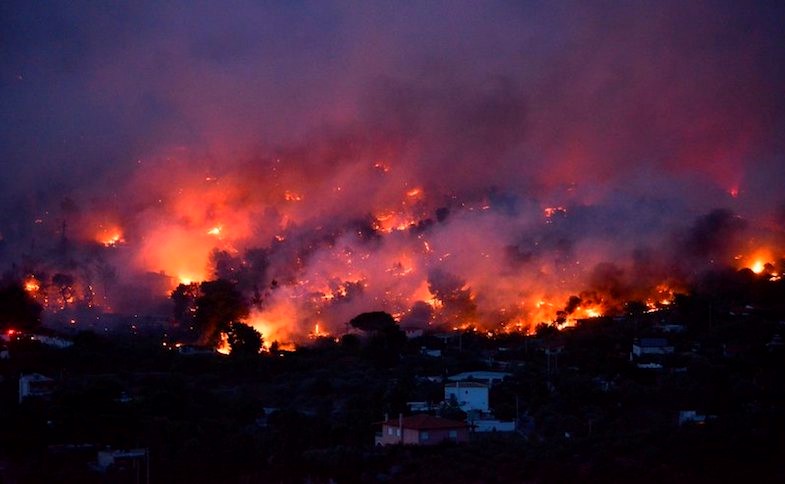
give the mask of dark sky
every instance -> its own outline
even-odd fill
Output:
[[[517,162],[551,165],[579,180],[581,170],[596,171],[600,178],[629,167],[650,164],[654,170],[685,170],[685,165],[724,184],[745,183],[767,185],[746,167],[782,163],[785,13],[781,2],[191,2],[3,2],[1,8],[0,149],[5,190],[56,185],[77,186],[89,175],[123,173],[134,160],[181,144],[217,157],[243,155],[259,147],[289,143],[327,125],[372,121],[392,130],[405,114],[390,112],[390,119],[380,119],[388,110],[407,108],[434,129],[444,145],[457,138],[443,116],[453,117],[466,97],[499,88],[497,106],[485,106],[479,122],[506,123],[516,113],[498,113],[511,96],[526,114],[519,129],[499,135],[494,125],[487,128],[484,142],[515,145]]]

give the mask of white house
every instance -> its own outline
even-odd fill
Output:
[[[482,418],[480,419],[471,420],[470,423],[474,432],[511,432],[515,431],[515,421],[503,421],[492,418]]]
[[[73,342],[69,340],[63,338],[51,336],[34,334],[30,336],[32,340],[40,342],[45,345],[54,347],[62,349],[67,347],[73,346]]]
[[[127,467],[139,465],[142,461],[147,459],[147,449],[132,449],[128,450],[106,450],[97,452],[97,468],[103,472],[113,466]]]
[[[668,343],[667,339],[663,338],[642,338],[633,343],[630,357],[631,361],[633,359],[651,355],[656,356],[670,354],[674,353],[674,347]]]
[[[22,374],[19,379],[19,403],[22,403],[26,398],[46,396],[52,393],[54,389],[54,380],[41,374],[34,373],[32,374]]]
[[[461,410],[467,412],[473,410],[483,412],[489,412],[489,389],[488,385],[477,382],[464,381],[462,382],[453,382],[445,384],[444,393],[445,391],[445,401],[450,402],[454,398]]]

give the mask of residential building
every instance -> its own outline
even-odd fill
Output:
[[[642,338],[633,342],[632,349],[630,356],[630,360],[646,356],[657,356],[670,354],[674,353],[674,347],[668,343],[668,340],[664,338]]]
[[[511,373],[507,372],[489,371],[480,370],[482,371],[470,371],[461,373],[448,377],[448,380],[453,381],[477,381],[491,386],[502,381],[505,378],[511,376]]]
[[[406,444],[415,445],[435,445],[445,441],[461,443],[468,442],[469,438],[469,426],[464,422],[455,421],[425,414],[419,414],[406,417],[400,416],[396,419],[386,419],[382,423],[382,433],[377,435],[375,441],[376,445]]]
[[[54,391],[54,380],[41,374],[34,373],[32,374],[22,374],[19,379],[19,403],[22,403],[26,399],[32,397],[41,397],[49,395]]]
[[[459,381],[445,384],[444,391],[444,398],[446,402],[455,402],[465,412],[474,411],[489,412],[489,388],[486,384],[473,381]]]

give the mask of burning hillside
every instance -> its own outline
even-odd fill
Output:
[[[295,8],[285,29],[266,31],[255,22],[282,14],[276,8],[241,2],[237,9],[183,18],[180,11],[164,8],[154,16],[104,16],[92,23],[72,18],[70,10],[34,23],[53,32],[69,31],[75,36],[28,46],[22,11],[8,27],[9,56],[3,58],[4,126],[15,126],[1,153],[9,168],[1,181],[4,217],[0,224],[0,263],[45,308],[47,318],[81,321],[104,314],[172,316],[172,291],[209,281],[229,281],[249,306],[241,318],[261,331],[267,341],[299,341],[311,334],[340,334],[352,316],[383,309],[408,326],[434,325],[528,331],[541,322],[569,325],[578,319],[623,312],[630,302],[654,311],[690,289],[704,272],[728,266],[778,278],[783,271],[785,206],[779,182],[785,178],[780,26],[781,12],[727,5],[620,5],[610,11],[580,2],[568,8],[498,6],[493,15],[472,5],[443,12],[419,12],[415,5],[386,12],[337,6],[303,18]],[[127,28],[150,21],[178,28]],[[62,43],[73,48],[64,63]]]
[[[343,167],[348,178],[309,178],[283,167],[300,165],[297,160],[276,159],[259,164],[240,165],[239,170],[205,176],[190,163],[161,159],[140,170],[123,195],[141,197],[133,212],[120,208],[109,217],[117,223],[105,226],[86,209],[62,214],[66,220],[43,253],[31,254],[24,268],[24,287],[53,315],[77,306],[98,311],[138,311],[140,306],[166,312],[166,300],[175,289],[218,278],[234,285],[251,309],[238,317],[258,329],[268,341],[302,341],[318,327],[322,333],[342,333],[351,317],[368,310],[386,310],[407,326],[479,327],[488,330],[529,331],[539,323],[569,325],[578,319],[623,313],[628,303],[637,302],[652,310],[668,306],[678,292],[686,292],[703,271],[725,267],[746,267],[778,277],[783,255],[774,233],[755,230],[748,221],[724,209],[676,224],[667,216],[648,218],[653,226],[638,226],[637,206],[627,209],[602,200],[587,203],[568,193],[559,208],[547,207],[522,193],[491,188],[460,196],[416,183],[389,161],[383,171],[359,159]],[[99,227],[99,231],[69,234],[68,227]]]

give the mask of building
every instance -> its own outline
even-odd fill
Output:
[[[474,411],[489,412],[489,386],[483,383],[472,381],[459,381],[445,384],[444,391],[444,398],[446,402],[454,402],[465,412]]]
[[[473,431],[478,433],[487,432],[511,432],[515,431],[515,421],[503,421],[493,418],[478,418],[470,421]]]
[[[136,482],[141,482],[140,478],[144,472],[144,482],[150,483],[150,475],[148,449],[140,448],[142,449],[116,450],[105,450],[97,452],[97,460],[95,464],[95,469],[101,472],[105,472],[111,469],[115,471],[124,472],[129,472],[137,476]]]
[[[668,343],[667,339],[663,338],[642,338],[633,342],[632,349],[630,356],[630,360],[646,356],[657,356],[670,354],[674,354],[674,347]]]
[[[506,372],[488,371],[472,371],[461,373],[448,377],[448,380],[453,381],[477,381],[491,386],[502,381],[505,378],[511,376],[511,373]]]
[[[19,379],[19,403],[22,403],[25,399],[33,397],[42,397],[50,395],[54,390],[54,380],[41,374],[34,373],[32,374],[22,374]]]
[[[460,443],[469,442],[469,426],[464,422],[455,421],[425,414],[419,414],[407,417],[400,416],[396,419],[386,419],[382,423],[382,432],[376,436],[375,445],[405,444],[416,445],[435,445],[446,441]]]

